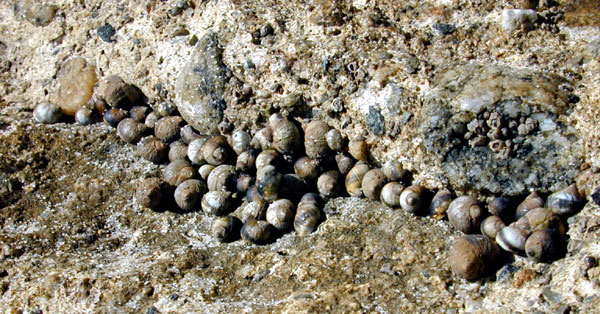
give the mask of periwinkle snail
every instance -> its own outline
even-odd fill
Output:
[[[426,190],[423,186],[417,185],[412,185],[403,190],[400,196],[399,200],[401,208],[409,212],[413,213],[417,213],[421,208],[424,202],[425,194]]]
[[[43,103],[38,105],[37,105],[33,112],[33,116],[38,122],[46,124],[52,124],[58,122],[62,116],[62,111],[60,107],[54,104],[50,103]]]
[[[231,242],[237,240],[240,236],[240,230],[243,224],[240,219],[236,217],[231,215],[227,215],[219,218],[214,221],[211,231],[213,236],[220,242]]]
[[[472,233],[477,231],[484,216],[484,211],[473,197],[467,196],[461,196],[450,203],[447,212],[448,218],[451,223],[456,229],[461,231],[464,233]]]
[[[270,241],[271,237],[273,233],[273,226],[266,221],[262,220],[250,220],[243,225],[241,229],[241,234],[242,238],[249,242],[257,244],[264,244]]]

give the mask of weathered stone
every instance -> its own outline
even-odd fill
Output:
[[[65,115],[73,115],[81,108],[86,105],[92,96],[94,87],[97,81],[95,66],[87,63],[85,59],[80,57],[76,57],[67,60],[62,66],[58,78],[58,90],[56,102]]]
[[[222,61],[222,50],[219,46],[216,33],[208,33],[201,38],[194,48],[194,52],[190,59],[189,63],[181,70],[176,83],[176,104],[181,115],[185,120],[202,134],[214,134],[218,133],[218,126],[222,119],[226,104],[224,100],[224,96],[225,86],[230,76],[229,71]]]

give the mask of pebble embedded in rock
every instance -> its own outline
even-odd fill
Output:
[[[56,104],[62,109],[64,114],[73,116],[81,108],[85,106],[91,98],[93,94],[94,86],[97,81],[96,70],[95,66],[90,64],[83,57],[75,57],[67,60],[61,67],[58,77],[58,92],[56,96]]]
[[[441,35],[448,35],[453,33],[454,31],[455,33],[456,28],[455,26],[451,24],[440,23],[436,23],[432,25],[432,28]]]
[[[527,30],[528,31],[534,29],[534,24],[537,20],[537,14],[534,10],[528,9],[506,9],[502,12],[501,19],[501,26],[505,31],[510,32],[519,29]]]
[[[107,23],[106,24],[98,28],[97,31],[98,36],[104,41],[110,43],[114,42],[113,36],[117,33],[113,26]]]
[[[376,135],[380,135],[384,134],[385,130],[385,122],[384,118],[378,110],[372,106],[370,106],[369,109],[369,114],[368,112],[366,123],[370,130]]]

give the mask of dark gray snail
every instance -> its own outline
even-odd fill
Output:
[[[150,112],[150,108],[146,106],[133,106],[129,111],[129,115],[130,117],[138,122],[143,123]]]
[[[180,134],[180,129],[185,123],[182,117],[178,116],[168,116],[160,118],[155,124],[154,129],[155,136],[161,140],[165,142],[170,142],[175,140],[179,138]]]
[[[192,167],[190,163],[184,160],[175,160],[166,166],[163,172],[163,179],[171,185],[176,186],[182,182],[196,177],[196,170]]]
[[[159,205],[161,201],[162,197],[162,187],[163,183],[161,179],[154,177],[143,180],[138,186],[136,190],[135,198],[138,204],[144,207],[152,209],[156,209]]]
[[[57,123],[62,116],[62,111],[60,107],[54,104],[50,103],[43,103],[36,106],[33,112],[33,116],[38,123],[50,124]]]
[[[243,224],[240,232],[243,239],[249,242],[260,245],[268,243],[271,239],[274,231],[273,226],[266,221],[262,220],[250,220]]]
[[[104,122],[112,127],[116,128],[119,123],[122,120],[127,117],[128,113],[127,111],[119,108],[112,108],[105,111],[103,116],[103,120]]]
[[[465,235],[456,239],[450,249],[449,254],[448,261],[451,269],[454,274],[462,278],[469,280],[473,280],[478,278],[490,271],[497,262],[500,255],[500,250],[494,241],[482,235]]]
[[[232,165],[224,164],[214,168],[209,174],[207,179],[207,183],[209,191],[227,191],[232,192],[236,190],[236,173],[235,169]]]
[[[202,196],[201,205],[203,212],[214,215],[219,216],[223,216],[228,214],[231,210],[232,203],[231,196],[231,192],[219,191],[209,191]]]
[[[131,118],[125,118],[118,123],[117,128],[117,133],[120,138],[127,143],[134,144],[141,140],[142,137],[147,133],[148,129],[145,125]]]
[[[454,198],[454,194],[450,191],[446,189],[440,190],[434,195],[430,204],[430,214],[433,218],[437,220],[441,220],[447,217],[447,211],[450,204]]]
[[[381,191],[381,201],[388,206],[395,208],[400,206],[400,196],[405,187],[402,183],[396,182],[387,182],[383,187]]]
[[[478,203],[477,200],[470,196],[461,196],[450,203],[447,212],[448,218],[451,224],[458,230],[464,233],[473,233],[479,230],[480,224],[484,217],[484,211]]]
[[[543,207],[544,205],[544,201],[538,193],[534,191],[525,198],[517,207],[515,214],[515,219],[518,219],[523,216],[529,211],[536,208]]]
[[[257,199],[244,205],[241,209],[241,219],[244,223],[253,220],[264,220],[266,216],[266,211],[268,207],[268,203],[261,199]]]
[[[168,146],[163,142],[154,136],[148,136],[141,139],[137,144],[136,151],[138,155],[147,160],[151,162],[157,163],[165,158],[168,152]]]
[[[295,174],[282,174],[278,194],[279,197],[292,200],[292,201],[297,202],[300,198],[303,195],[311,190],[311,188],[307,181],[303,179],[299,176]]]
[[[314,203],[310,201],[300,202],[297,207],[295,216],[294,221],[294,229],[299,236],[304,236],[309,234],[315,231],[320,221],[321,217],[321,212],[318,206]]]
[[[213,236],[219,241],[224,243],[231,242],[237,240],[240,236],[240,231],[243,224],[240,219],[236,217],[231,215],[226,215],[228,216],[221,217],[215,220],[212,226],[211,231]]]
[[[156,123],[160,118],[160,117],[157,113],[153,111],[154,112],[150,112],[146,117],[144,121],[144,123],[149,129],[153,129],[154,128]]]
[[[304,179],[316,179],[319,174],[320,165],[318,160],[312,159],[306,156],[298,158],[294,164],[294,170],[297,175]]]
[[[562,190],[555,192],[548,196],[546,203],[546,207],[551,209],[555,214],[560,215],[571,215],[575,213],[579,209],[579,205],[583,200],[583,199],[577,188],[575,184],[573,184],[568,187]]]
[[[231,155],[229,145],[226,138],[220,135],[218,135],[210,138],[205,142],[202,148],[202,155],[204,160],[210,164],[217,166],[222,164],[226,162]]]
[[[101,93],[106,101],[111,107],[129,109],[142,101],[142,93],[134,86],[125,82],[122,78],[116,75],[112,75],[105,78],[102,83],[100,89]]]
[[[365,196],[366,197],[372,200],[379,200],[380,196],[381,190],[388,180],[387,178],[381,169],[371,169],[364,175],[361,186],[362,191]]]
[[[75,121],[80,124],[83,125],[88,125],[94,122],[94,111],[86,107],[81,107],[75,114]]]
[[[336,129],[332,129],[327,132],[326,136],[326,140],[329,147],[332,151],[336,151],[338,152],[342,151],[345,147],[346,146],[346,142],[344,138],[340,132]]]
[[[320,120],[313,120],[307,124],[304,129],[305,139],[304,137],[304,142],[306,154],[309,158],[315,159],[319,159],[324,157],[328,153],[330,149],[327,142],[326,135],[330,128],[326,123]]]
[[[555,231],[543,229],[535,231],[528,237],[525,246],[526,255],[531,259],[537,262],[551,262],[561,257],[566,251],[565,241],[562,235]]]
[[[317,188],[320,194],[326,197],[332,198],[338,195],[341,189],[341,174],[336,170],[330,170],[320,175],[317,181]]]
[[[280,231],[286,231],[291,228],[294,221],[295,211],[295,206],[290,200],[286,199],[278,199],[269,205],[266,212],[266,221],[272,225],[276,229]]]
[[[367,163],[363,162],[357,162],[354,166],[348,173],[345,180],[345,187],[348,194],[353,197],[363,197],[362,184],[363,180],[366,173],[370,171],[370,167]]]
[[[252,139],[250,135],[246,132],[241,130],[238,130],[234,131],[230,138],[230,145],[236,154],[239,155],[243,152],[248,150],[250,147],[251,139]]]
[[[393,160],[389,160],[385,163],[384,164],[382,168],[383,172],[388,179],[388,180],[392,181],[396,181],[401,180],[404,176],[406,172],[406,171],[400,162],[392,159]]]
[[[416,213],[420,211],[424,203],[425,194],[427,190],[423,186],[417,185],[412,185],[403,190],[400,196],[400,206],[405,210],[411,213]]]
[[[493,199],[488,205],[488,210],[492,215],[497,216],[501,218],[507,218],[511,217],[511,202],[509,198],[504,196],[500,196]]]
[[[273,165],[267,165],[257,170],[256,179],[256,185],[260,194],[267,202],[271,202],[275,201],[278,197],[278,191],[281,179],[281,174]]]
[[[339,171],[340,171],[340,173],[346,176],[351,169],[353,168],[356,163],[356,160],[350,156],[347,152],[342,152],[344,153],[340,153],[335,156],[335,160]]]
[[[188,211],[194,210],[199,208],[201,197],[207,192],[207,188],[205,183],[199,180],[195,179],[191,179],[184,181],[178,185],[174,193],[174,198],[178,206],[182,209]]]
[[[257,170],[265,166],[270,165],[277,167],[279,164],[280,156],[278,152],[274,150],[265,150],[261,152],[260,152],[256,158],[255,165]]]
[[[269,119],[269,124],[272,131],[272,148],[283,155],[290,155],[299,150],[301,144],[300,137],[300,131],[294,123],[287,118],[278,113],[275,113]]]

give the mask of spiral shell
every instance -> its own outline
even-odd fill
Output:
[[[189,211],[193,210],[199,207],[200,200],[203,194],[207,192],[207,188],[205,183],[199,180],[194,179],[190,179],[185,181],[178,185],[175,191],[174,196],[176,202],[179,207],[184,210]]]
[[[510,215],[511,206],[511,202],[509,198],[504,196],[500,196],[493,199],[488,205],[488,211],[493,215],[503,218],[508,218]]]
[[[496,242],[505,250],[512,253],[518,254],[522,254],[525,249],[526,241],[530,234],[530,232],[526,230],[517,227],[511,224],[498,232],[496,238]]]
[[[266,216],[266,211],[268,207],[268,203],[264,202],[262,199],[258,199],[258,200],[250,202],[243,206],[241,213],[241,220],[245,223],[251,220],[264,220]]]
[[[248,202],[263,201],[264,201],[261,194],[259,193],[258,188],[255,184],[254,186],[249,187],[249,188],[246,193],[246,199]]]
[[[270,204],[267,209],[266,214],[266,221],[273,225],[277,230],[282,231],[287,231],[292,225],[294,220],[295,212],[294,204],[290,200],[286,199],[279,199]]]
[[[212,137],[205,142],[202,148],[203,159],[210,164],[217,166],[222,164],[226,162],[231,155],[230,150],[229,143],[228,145],[227,140],[224,136],[218,135]]]
[[[268,165],[271,165],[277,167],[279,163],[279,153],[276,152],[278,151],[272,150],[267,150],[260,152],[256,158],[256,169],[259,169],[264,167]]]
[[[252,139],[250,144],[252,148],[258,149],[267,150],[271,149],[271,145],[273,140],[273,137],[271,129],[267,127],[261,129],[257,132],[256,133]]]
[[[299,130],[295,124],[291,121],[286,118],[282,117],[281,118],[277,117],[278,118],[270,119],[270,125],[272,132],[272,148],[278,152],[283,155],[291,155],[299,149],[301,143],[300,140],[300,134]],[[278,115],[279,114],[275,114],[270,117]]]
[[[248,191],[250,187],[254,185],[255,181],[253,177],[247,174],[244,174],[239,176],[236,182],[236,187],[237,191],[243,194],[244,194]]]
[[[157,121],[158,121],[160,117],[157,113],[153,111],[154,112],[150,112],[146,117],[144,121],[144,123],[149,129],[153,129],[154,128]]]
[[[369,165],[364,162],[357,162],[351,170],[350,170],[346,176],[345,183],[346,190],[350,196],[355,197],[363,197],[362,185],[363,179],[365,175],[370,169]]]
[[[243,239],[249,242],[260,245],[268,243],[271,239],[273,231],[273,226],[267,222],[263,220],[250,220],[243,225],[241,229],[241,234]]]
[[[543,207],[544,203],[543,199],[540,197],[538,193],[534,191],[525,198],[525,200],[518,205],[515,214],[515,219],[518,219],[523,216],[529,211],[536,208]]]
[[[137,122],[144,123],[145,120],[150,111],[150,108],[146,106],[133,106],[129,111],[130,118],[131,118],[137,121]]]
[[[566,235],[566,228],[561,220],[559,216],[552,212],[552,210],[548,208],[537,208],[530,211],[514,223],[523,229],[530,231],[545,230],[550,230],[555,231],[562,235]]]
[[[299,176],[294,174],[284,174],[281,178],[280,185],[278,193],[279,197],[292,200],[292,201],[297,202],[303,194],[310,190],[308,183]]]
[[[396,181],[401,180],[404,176],[406,172],[402,165],[399,161],[395,160],[388,160],[383,166],[382,168],[383,172],[388,179],[388,180],[392,181]]]
[[[314,159],[318,159],[324,157],[329,151],[329,147],[326,139],[326,135],[329,130],[329,126],[324,122],[320,120],[313,120],[306,125],[305,130],[305,137],[304,141],[306,153],[307,157]]]
[[[551,209],[555,214],[560,215],[571,215],[576,213],[579,208],[579,204],[583,201],[583,199],[574,183],[568,187],[562,190],[552,193],[548,198],[546,202],[546,207]]]
[[[492,215],[486,218],[482,221],[480,226],[481,232],[484,235],[490,238],[491,239],[495,239],[499,231],[503,229],[505,225],[501,218]]]
[[[294,228],[296,232],[299,236],[304,236],[309,234],[315,231],[320,221],[321,217],[321,212],[319,208],[312,202],[300,202],[297,207],[296,214],[294,220]]]
[[[468,196],[461,196],[450,203],[447,213],[450,223],[458,230],[464,233],[473,233],[477,231],[484,216],[484,210],[479,205],[475,198]]]
[[[169,144],[169,150],[168,155],[169,159],[171,162],[177,160],[186,160],[187,158],[187,154],[188,148],[186,144],[182,141],[180,139]]]
[[[179,138],[180,134],[180,129],[185,123],[182,117],[178,116],[167,116],[159,119],[155,124],[154,128],[155,136],[161,140],[165,142],[170,142],[175,140]]]
[[[271,202],[275,201],[278,197],[278,191],[281,179],[281,175],[273,165],[267,165],[257,170],[256,181],[256,185],[260,194],[266,202]]]
[[[250,148],[251,136],[247,132],[240,130],[236,130],[238,131],[234,131],[230,138],[230,144],[232,148],[237,155],[239,155],[243,152],[248,150]]]
[[[348,143],[349,154],[350,153],[352,157],[360,161],[367,162],[369,158],[369,148],[367,143],[363,140],[353,140]]]
[[[117,133],[120,138],[127,143],[134,144],[138,142],[144,136],[148,129],[144,124],[140,123],[133,119],[129,118],[124,118],[126,119],[121,120],[117,126]]]
[[[207,164],[200,166],[198,172],[201,178],[206,181],[208,178],[208,177],[214,168],[216,168],[215,166]]]
[[[236,174],[235,169],[233,166],[225,164],[215,167],[209,174],[207,179],[207,183],[209,191],[236,191]]]
[[[387,182],[383,187],[381,191],[381,201],[388,206],[393,207],[400,207],[400,196],[405,187],[404,185],[398,182]]]
[[[50,124],[57,123],[62,116],[62,111],[60,107],[54,104],[50,103],[43,103],[36,106],[33,112],[33,116],[39,123]]]
[[[240,235],[240,231],[243,224],[241,220],[235,216],[227,215],[227,216],[216,219],[213,224],[211,229],[213,237],[214,237],[219,241],[225,243],[234,241],[238,239]]]
[[[165,181],[171,185],[176,186],[185,181],[196,177],[196,170],[192,167],[190,163],[184,160],[177,160],[168,164],[165,168],[163,172],[163,177]]]
[[[525,246],[526,255],[531,259],[537,262],[544,262],[548,263],[560,258],[566,251],[565,239],[558,233],[550,230],[536,230],[527,239]]]
[[[122,120],[127,116],[128,112],[125,110],[117,108],[111,108],[113,109],[106,110],[103,116],[103,118],[104,122],[111,126],[116,128],[119,123]]]
[[[256,168],[256,161],[260,151],[253,149],[249,149],[242,152],[238,155],[236,163],[236,170],[242,172],[248,172],[246,173],[253,172]]]
[[[102,95],[109,105],[115,108],[121,108],[128,109],[135,105],[139,104],[142,100],[143,95],[139,89],[132,85],[127,83],[120,77],[116,75],[110,75],[101,84],[100,90]]]
[[[320,194],[326,197],[331,198],[337,196],[341,188],[340,180],[342,175],[336,170],[332,170],[326,172],[319,176],[317,183],[317,188]]]
[[[75,121],[80,124],[83,125],[88,125],[94,122],[94,112],[90,109],[86,107],[85,107],[78,109],[75,115]]]
[[[320,165],[318,160],[312,159],[306,156],[298,158],[294,164],[294,170],[297,175],[304,179],[315,179],[318,177]]]
[[[149,136],[141,139],[137,144],[136,150],[137,154],[148,161],[156,163],[160,161],[165,158],[168,152],[168,148],[166,144],[157,138],[153,136]]]
[[[217,191],[209,191],[202,196],[201,204],[202,210],[206,213],[218,216],[222,216],[227,215],[230,211],[232,203],[231,196],[231,192]]]
[[[188,150],[187,152],[188,158],[193,164],[198,165],[202,165],[206,163],[203,156],[203,148],[204,144],[207,140],[207,138],[205,137],[199,137],[190,142],[188,146]]]
[[[153,209],[157,208],[161,201],[162,195],[162,188],[163,182],[159,178],[153,177],[145,180],[140,183],[137,188],[135,196],[137,203],[144,207],[148,208]]]
[[[361,187],[364,195],[368,198],[372,200],[379,200],[380,196],[381,190],[387,181],[388,181],[385,175],[381,169],[372,169],[364,175]]]
[[[193,128],[189,125],[184,125],[180,130],[180,138],[187,144],[189,144],[196,139],[200,138],[201,136],[196,133]]]
[[[493,240],[481,235],[465,235],[455,240],[450,250],[448,261],[451,269],[454,274],[468,280],[473,280],[478,278],[490,271],[499,259],[500,251],[498,247]]]
[[[356,163],[356,160],[349,155],[348,153],[344,152],[345,153],[336,154],[335,159],[338,169],[343,175],[347,175],[348,173]]]
[[[442,189],[437,192],[433,197],[430,206],[430,214],[433,218],[437,220],[441,220],[447,217],[447,212],[448,208],[454,197],[453,193],[446,189]]]
[[[411,185],[402,192],[400,196],[400,206],[405,210],[412,213],[416,213],[420,211],[424,202],[426,190],[423,186],[417,185]]]
[[[345,147],[346,143],[344,138],[340,132],[336,129],[332,129],[327,132],[326,136],[326,140],[329,147],[332,151],[342,151]]]

